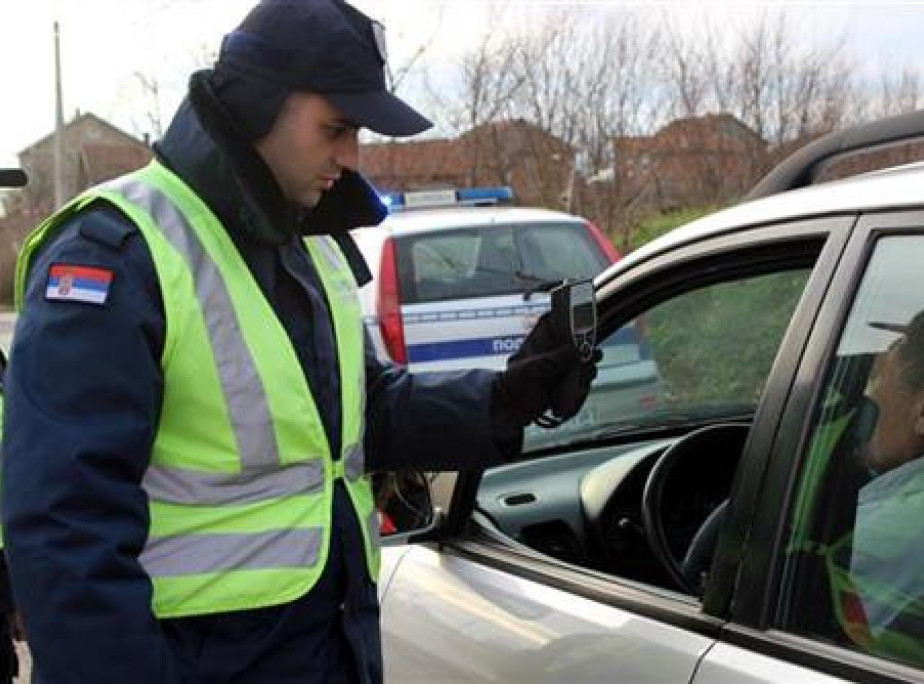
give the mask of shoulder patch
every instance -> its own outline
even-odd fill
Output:
[[[117,209],[94,205],[94,210],[85,213],[79,218],[78,233],[81,237],[114,249],[121,249],[126,239],[132,234],[137,231],[137,227]]]
[[[70,301],[102,305],[106,303],[114,275],[112,270],[102,268],[71,264],[55,263],[50,266],[45,296],[46,300],[63,301]]]

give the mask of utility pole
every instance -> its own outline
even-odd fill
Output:
[[[53,23],[54,31],[55,77],[55,97],[56,117],[54,139],[54,191],[55,209],[60,208],[66,200],[64,157],[65,153],[64,144],[64,126],[63,113],[59,26],[57,21]]]

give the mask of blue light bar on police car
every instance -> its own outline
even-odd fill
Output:
[[[458,206],[485,206],[512,203],[513,195],[511,188],[505,186],[490,187],[451,189],[422,190],[399,193],[386,193],[379,196],[382,202],[391,212],[413,209]]]
[[[465,204],[499,204],[513,201],[513,193],[511,187],[502,187],[466,188],[458,191],[459,202]]]

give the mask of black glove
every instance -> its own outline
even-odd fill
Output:
[[[585,362],[580,361],[569,370],[554,393],[551,407],[553,415],[557,418],[559,423],[567,420],[576,415],[583,405],[587,397],[591,384],[598,374],[596,365],[602,358],[602,353],[599,349],[595,349],[592,358]]]
[[[596,373],[596,363],[603,356],[597,349],[590,361],[582,362],[567,331],[559,330],[549,313],[540,318],[517,352],[508,359],[506,370],[498,374],[493,387],[492,410],[501,421],[523,428],[536,420],[543,424],[543,417],[550,410],[559,423],[574,416],[583,404]]]

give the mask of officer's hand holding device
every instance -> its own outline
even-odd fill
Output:
[[[519,350],[508,359],[506,370],[499,374],[494,387],[494,410],[511,423],[523,427],[533,422],[544,427],[554,427],[575,415],[583,404],[596,373],[596,364],[602,355],[596,348],[596,313],[594,292],[590,280],[565,283],[552,291],[552,310],[542,316],[524,340]]]

